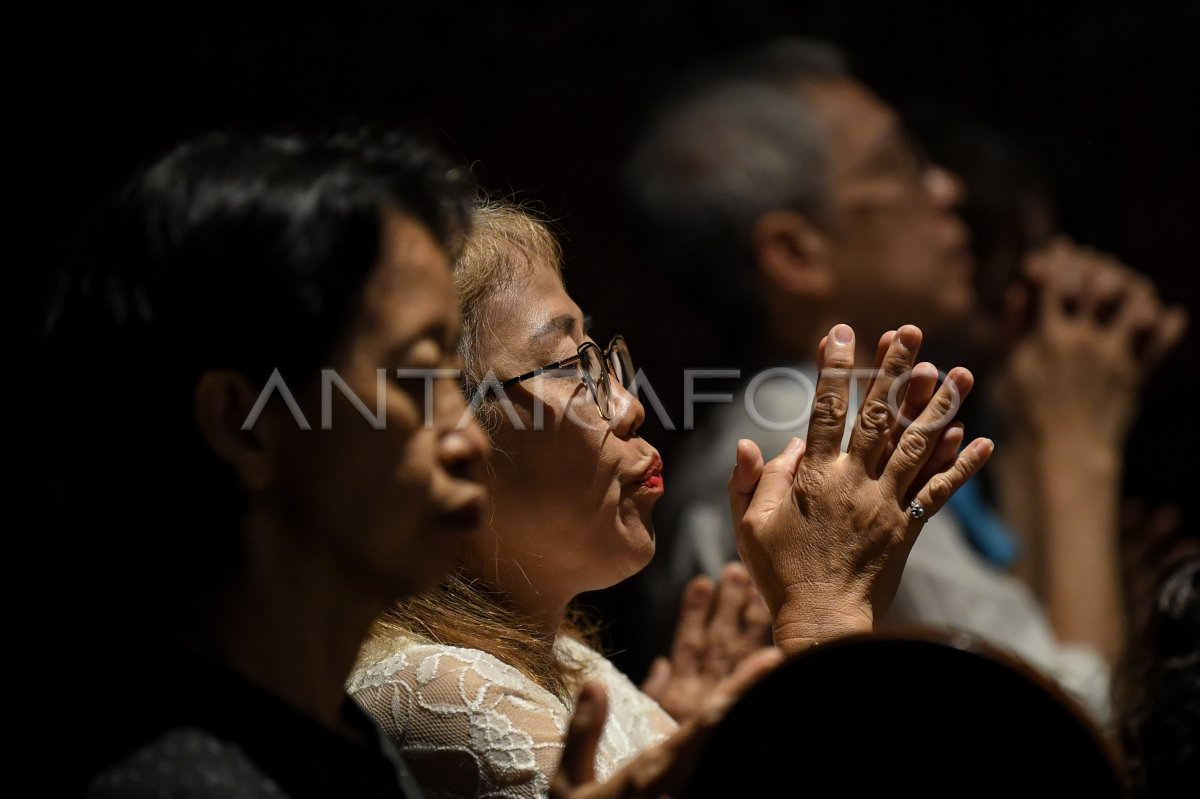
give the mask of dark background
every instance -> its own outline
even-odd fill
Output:
[[[673,299],[673,290],[646,274],[624,230],[619,185],[620,164],[657,89],[689,65],[783,34],[827,37],[846,49],[856,74],[901,110],[931,105],[985,122],[1011,135],[1036,159],[1059,197],[1066,231],[1079,240],[1116,253],[1153,276],[1166,296],[1200,317],[1197,142],[1200,138],[1200,3],[936,3],[712,1],[708,2],[493,2],[476,5],[451,1],[344,3],[320,11],[206,3],[151,9],[109,5],[80,12],[56,7],[8,31],[18,60],[9,77],[30,124],[10,127],[32,138],[11,167],[34,178],[20,202],[18,234],[34,244],[16,263],[22,300],[16,311],[31,331],[52,281],[50,276],[94,204],[117,187],[130,170],[184,137],[213,128],[253,128],[348,119],[416,127],[471,165],[487,187],[538,202],[566,233],[568,284],[573,295],[597,320],[597,339],[623,330],[678,417],[679,367],[715,365],[674,360],[670,348],[690,335],[695,319]],[[1147,395],[1145,415],[1132,440],[1128,489],[1152,502],[1179,501],[1189,523],[1196,519],[1195,430],[1198,423],[1190,372],[1197,359],[1194,332],[1165,367]],[[666,436],[651,423],[647,435],[670,450],[678,435]]]

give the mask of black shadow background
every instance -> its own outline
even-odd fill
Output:
[[[720,364],[677,362],[670,348],[690,335],[698,320],[643,268],[624,230],[618,184],[620,163],[655,91],[672,75],[694,63],[785,33],[828,37],[845,48],[858,75],[901,109],[930,104],[959,111],[1011,134],[1039,161],[1059,196],[1068,232],[1082,242],[1113,251],[1152,275],[1165,295],[1200,316],[1197,144],[1200,139],[1200,4],[976,2],[972,3],[736,0],[554,3],[531,1],[403,3],[379,1],[314,8],[199,3],[141,9],[112,3],[81,11],[54,4],[8,31],[16,61],[9,75],[25,123],[9,127],[31,141],[17,147],[10,173],[30,172],[30,187],[17,204],[18,233],[34,246],[14,257],[18,288],[14,309],[25,331],[34,331],[52,274],[93,205],[117,187],[130,170],[186,136],[217,127],[252,128],[347,118],[417,127],[441,141],[491,188],[538,201],[566,232],[570,291],[597,320],[598,339],[623,330],[678,421],[682,367]],[[1152,502],[1181,503],[1187,525],[1196,519],[1194,334],[1190,334],[1151,388],[1130,449],[1128,491]],[[681,434],[667,434],[651,420],[645,434],[666,451],[669,491],[671,450]],[[610,611],[620,605],[600,596],[595,602]],[[33,455],[31,470],[53,469]],[[610,634],[621,647],[620,624]]]

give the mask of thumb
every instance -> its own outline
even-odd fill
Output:
[[[763,472],[763,457],[756,443],[748,439],[740,439],[736,447],[736,463],[728,484],[728,488],[734,523],[736,529],[745,515]]]
[[[593,680],[583,684],[575,710],[567,731],[558,770],[553,779],[554,794],[558,795],[595,781],[595,764],[596,754],[607,714],[607,695],[601,682]]]
[[[756,484],[735,495],[735,488],[744,489],[746,485],[736,486],[731,478],[731,506],[734,513],[735,529],[741,529],[741,523],[746,516],[768,514],[782,503],[794,485],[798,468],[805,452],[805,442],[799,438],[792,438],[784,452],[763,466]],[[741,464],[742,444],[739,442],[739,468]],[[735,469],[734,478],[738,478],[738,470]],[[753,446],[753,451],[757,454],[757,447],[749,443]]]

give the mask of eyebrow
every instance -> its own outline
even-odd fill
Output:
[[[532,338],[535,342],[554,334],[570,336],[575,332],[577,319],[572,315],[568,314],[564,314],[550,319],[542,325],[533,333]]]

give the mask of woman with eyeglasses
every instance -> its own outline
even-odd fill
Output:
[[[904,429],[888,414],[887,391],[914,366],[921,331],[909,326],[883,336],[876,365],[880,367],[847,453],[840,450],[854,348],[852,330],[835,326],[818,355],[830,369],[819,383],[810,435],[767,464],[752,441],[740,442],[729,492],[745,565],[730,568],[716,587],[701,581],[690,587],[672,661],[658,666],[641,692],[588,644],[570,604],[578,594],[614,585],[645,567],[655,551],[650,512],[665,490],[658,451],[637,435],[645,410],[629,389],[636,374],[628,345],[620,336],[602,348],[589,338],[580,309],[564,290],[558,244],[545,225],[511,205],[483,204],[474,213],[471,236],[454,266],[464,323],[460,351],[475,413],[492,440],[491,484],[493,503],[485,531],[464,550],[460,568],[438,591],[397,604],[379,621],[348,687],[400,747],[427,791],[441,796],[545,796],[561,760],[559,780],[630,780],[622,765],[685,726],[706,723],[694,714],[726,684],[763,665],[762,632],[769,623],[776,647],[790,655],[835,636],[868,630],[893,596],[904,561],[922,522],[989,458],[991,443],[981,439],[957,454],[958,428],[948,426],[959,398],[972,388],[970,373],[957,368],[935,393],[936,378],[913,377],[900,411],[919,423]],[[751,582],[763,591],[766,614]]]

